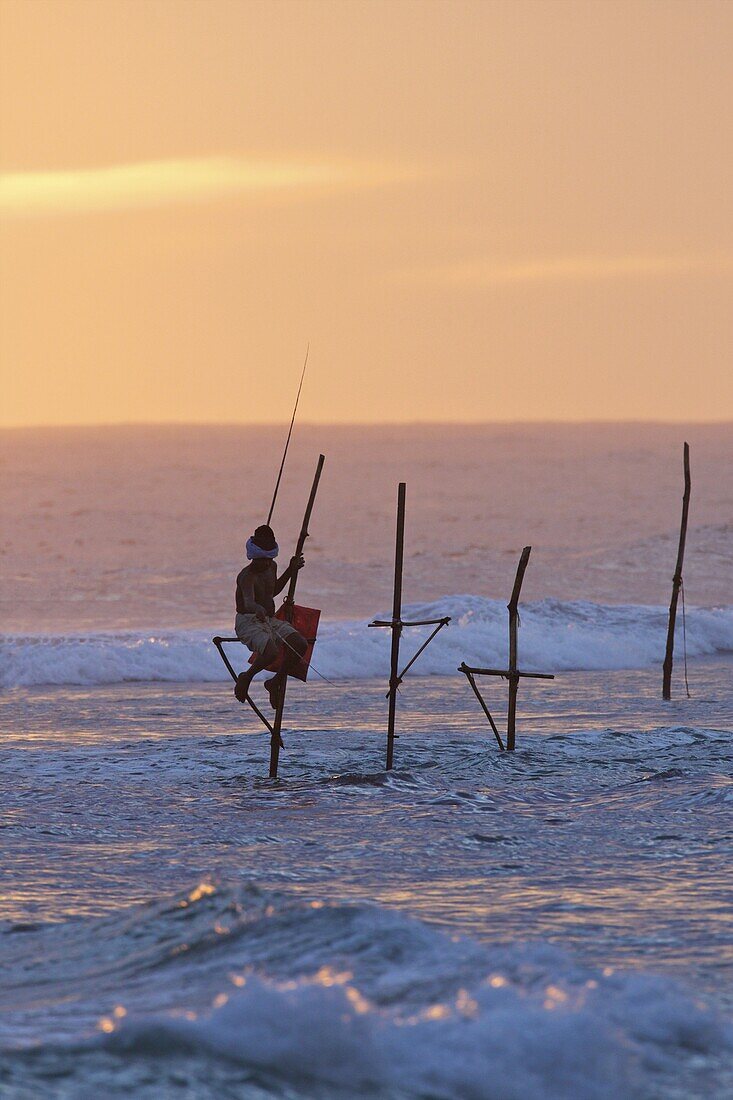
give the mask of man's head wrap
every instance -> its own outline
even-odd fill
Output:
[[[246,553],[248,560],[267,559],[273,559],[277,557],[279,548],[272,529],[266,525],[262,525],[256,529],[254,533],[248,540],[246,546]]]

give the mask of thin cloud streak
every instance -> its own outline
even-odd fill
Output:
[[[446,285],[496,285],[553,282],[582,282],[656,277],[661,278],[692,274],[713,275],[728,275],[733,273],[733,255],[685,256],[639,254],[611,257],[581,255],[541,258],[504,263],[488,260],[482,260],[399,273],[401,278],[439,282]]]
[[[3,173],[0,177],[0,212],[10,216],[21,217],[52,213],[75,213],[148,207],[195,201],[208,201],[235,196],[281,196],[294,200],[322,191],[355,190],[413,178],[416,173],[385,164],[349,162],[279,162],[230,157],[194,158],[142,162],[87,169]]]

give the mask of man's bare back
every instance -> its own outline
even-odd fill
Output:
[[[282,589],[289,579],[291,571],[289,566],[281,579],[283,583],[278,583],[277,568],[274,561],[252,562],[241,570],[237,577],[237,612],[255,614],[260,620],[275,615],[275,597]]]

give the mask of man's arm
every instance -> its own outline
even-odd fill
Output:
[[[254,582],[251,575],[245,575],[243,579],[239,584],[243,605],[245,609],[245,613],[254,614],[262,621],[267,620],[267,614],[264,608],[255,600],[254,586]]]
[[[303,555],[292,558],[289,565],[277,580],[274,590],[275,595],[279,594],[289,582],[294,573],[304,567],[305,563],[305,559]]]

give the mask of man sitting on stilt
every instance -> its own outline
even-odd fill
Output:
[[[272,530],[267,524],[257,528],[247,542],[246,552],[249,563],[237,576],[235,634],[255,655],[255,660],[237,679],[234,691],[237,700],[245,703],[253,676],[272,665],[284,647],[283,663],[275,676],[265,682],[272,707],[276,710],[281,688],[287,675],[295,669],[308,647],[306,639],[289,623],[275,617],[275,597],[288,583],[293,573],[304,566],[305,560],[302,555],[292,558],[287,569],[278,577],[275,561],[279,549]]]

